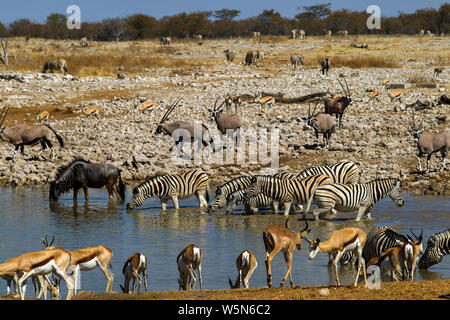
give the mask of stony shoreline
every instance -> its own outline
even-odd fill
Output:
[[[41,146],[25,147],[25,151],[32,157],[27,159],[18,154],[12,161],[13,146],[5,143],[0,144],[0,185],[13,187],[44,186],[53,179],[57,168],[79,156],[95,162],[106,162],[114,164],[122,170],[122,178],[128,187],[133,187],[155,172],[180,172],[189,168],[202,168],[209,176],[213,187],[239,175],[260,173],[263,164],[225,165],[203,164],[197,165],[191,162],[178,165],[172,161],[170,149],[175,145],[170,137],[153,134],[166,108],[178,97],[183,100],[168,120],[194,119],[202,122],[212,129],[216,128],[215,123],[210,121],[207,109],[212,107],[217,97],[230,93],[253,95],[257,91],[281,93],[286,97],[294,97],[329,90],[336,93],[341,91],[337,78],[342,74],[348,83],[354,101],[344,114],[343,127],[332,134],[329,150],[317,146],[313,131],[304,124],[309,104],[313,109],[316,103],[290,104],[278,104],[271,108],[263,108],[251,101],[245,102],[238,112],[244,129],[279,130],[279,171],[298,172],[309,166],[335,163],[345,158],[358,163],[362,172],[361,181],[365,182],[380,177],[399,177],[402,181],[402,192],[448,196],[450,192],[450,172],[448,168],[442,172],[436,170],[440,165],[440,154],[432,155],[431,173],[417,173],[416,147],[410,134],[411,110],[404,107],[420,98],[435,102],[437,97],[448,89],[442,79],[436,79],[441,88],[404,88],[405,103],[393,105],[384,90],[379,102],[371,102],[364,91],[368,88],[380,89],[380,81],[387,76],[402,84],[418,73],[432,74],[431,62],[420,64],[415,61],[405,62],[402,68],[358,68],[340,67],[332,68],[329,76],[321,76],[317,67],[305,66],[295,73],[288,64],[284,65],[270,61],[285,52],[298,51],[296,43],[282,43],[284,51],[275,55],[271,43],[259,43],[258,48],[266,52],[266,65],[244,68],[241,61],[227,66],[221,54],[225,48],[239,49],[242,42],[225,40],[206,42],[203,47],[192,44],[176,44],[176,54],[195,59],[201,56],[218,57],[218,64],[184,72],[163,68],[136,75],[128,74],[125,79],[105,76],[79,77],[58,74],[20,73],[19,80],[0,80],[1,107],[12,106],[5,122],[7,127],[23,122],[36,123],[36,112],[50,110],[50,124],[64,139],[66,147],[61,150],[53,136],[56,159],[52,162],[48,161],[50,151],[44,151],[39,158],[35,157]],[[435,106],[416,113],[416,117],[424,120],[424,129],[434,132],[448,130],[448,118],[443,122],[438,119],[450,115],[449,105]],[[152,116],[135,112],[135,106],[146,98],[161,107]],[[99,119],[83,116],[81,108],[97,105],[101,110]],[[304,46],[304,50],[324,46],[322,41],[311,41]],[[429,42],[428,46],[442,46],[442,42]],[[426,158],[421,161],[425,167]]]

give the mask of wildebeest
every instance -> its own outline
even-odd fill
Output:
[[[246,67],[248,64],[249,66],[253,64],[254,66],[256,62],[256,52],[248,51],[245,58],[245,63]]]
[[[114,192],[116,195],[118,200],[125,200],[125,186],[122,181],[120,171],[118,168],[111,164],[93,163],[82,158],[76,158],[69,163],[58,168],[56,175],[56,179],[50,183],[49,196],[49,200],[57,201],[60,195],[73,189],[73,199],[76,203],[78,191],[81,187],[83,189],[86,201],[89,200],[88,188],[101,188],[106,186],[109,196],[111,202],[114,198]]]
[[[0,140],[13,144],[15,148],[14,157],[19,149],[23,155],[28,156],[28,155],[24,153],[24,146],[28,145],[32,146],[41,143],[42,148],[38,155],[48,147],[51,149],[51,162],[54,158],[53,146],[49,138],[50,132],[54,133],[61,147],[64,147],[64,142],[61,136],[58,135],[56,131],[47,124],[32,125],[28,124],[19,124],[9,128],[1,127],[5,119],[9,109],[9,108],[0,114]]]
[[[329,97],[324,100],[325,109],[325,113],[332,114],[330,115],[335,114],[336,116],[336,120],[339,116],[339,128],[341,128],[341,124],[342,116],[345,110],[352,101],[346,80],[344,79],[347,89],[344,88],[342,84],[338,79],[338,81],[342,88],[345,94],[345,96],[340,96],[335,98],[333,97]]]
[[[328,58],[325,58],[325,59],[321,61],[321,66],[322,74],[325,75],[325,72],[327,76],[328,74],[328,72],[330,65]]]
[[[291,58],[290,58],[292,66],[295,72],[296,68],[299,64],[303,65],[304,63],[304,57],[302,55],[298,54],[291,55]]]
[[[67,67],[67,63],[65,59],[58,59],[54,60],[49,60],[44,63],[43,69],[42,73],[46,73],[48,69],[52,73],[54,73],[54,70],[59,70],[64,74],[69,71],[68,70]]]

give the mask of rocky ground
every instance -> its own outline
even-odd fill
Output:
[[[238,110],[243,130],[279,130],[279,171],[297,172],[309,166],[334,163],[344,158],[359,163],[362,172],[361,181],[368,181],[377,177],[401,177],[404,190],[416,194],[450,195],[450,173],[448,167],[442,172],[437,171],[441,162],[439,154],[433,155],[430,173],[419,173],[417,169],[416,146],[410,133],[411,109],[404,107],[420,98],[434,103],[434,107],[416,111],[416,121],[423,120],[425,131],[436,132],[448,130],[450,110],[448,105],[436,105],[436,97],[449,90],[448,69],[437,77],[433,77],[433,68],[441,60],[433,60],[433,55],[401,56],[400,52],[408,47],[410,54],[424,50],[446,54],[449,42],[448,37],[423,41],[406,37],[398,40],[380,38],[368,39],[369,49],[363,53],[349,47],[348,56],[375,55],[399,60],[399,68],[368,67],[354,68],[348,66],[332,67],[327,77],[320,74],[318,65],[307,64],[294,72],[288,62],[291,53],[302,52],[311,62],[308,52],[315,52],[324,47],[324,54],[337,48],[344,57],[351,40],[314,40],[251,43],[246,39],[204,41],[201,46],[194,42],[174,42],[172,50],[160,54],[167,59],[183,57],[189,61],[206,61],[204,65],[193,68],[173,67],[147,68],[138,73],[127,73],[127,66],[116,66],[125,78],[109,76],[77,76],[31,72],[19,74],[8,68],[0,69],[0,74],[13,74],[18,80],[0,80],[0,105],[11,107],[4,124],[9,127],[22,122],[36,123],[36,113],[47,109],[50,113],[50,125],[63,137],[66,146],[60,149],[53,136],[56,156],[53,162],[49,161],[50,152],[46,151],[37,157],[40,146],[24,147],[30,158],[19,155],[12,159],[13,147],[5,142],[0,145],[0,184],[7,186],[44,186],[54,178],[57,167],[79,156],[95,162],[108,162],[120,167],[124,181],[130,188],[156,172],[177,172],[196,167],[208,173],[214,186],[241,174],[261,173],[261,169],[271,165],[262,163],[226,164],[196,164],[192,161],[174,162],[170,151],[174,144],[170,136],[153,134],[167,106],[180,97],[181,103],[167,120],[193,119],[202,122],[212,129],[216,128],[215,122],[210,121],[207,109],[213,106],[216,98],[228,94],[253,95],[258,91],[281,93],[286,97],[295,97],[329,90],[334,94],[342,91],[337,79],[346,80],[351,91],[353,102],[343,115],[343,126],[332,135],[329,149],[321,147],[304,121],[310,105],[314,109],[315,102],[296,104],[277,103],[273,108],[259,106],[250,99]],[[419,74],[440,88],[402,88],[405,102],[392,103],[381,87],[381,79],[389,77],[392,83],[411,83]],[[247,49],[258,49],[265,52],[265,65],[244,67],[243,58]],[[153,101],[160,107],[152,116],[135,112],[135,107],[143,100]],[[80,111],[87,106],[99,106],[100,118],[87,117]],[[234,49],[238,54],[234,63],[227,65],[222,51],[226,48]],[[370,88],[382,91],[381,101],[370,102],[365,91]],[[124,48],[132,43],[122,43]],[[425,167],[426,157],[421,163]]]

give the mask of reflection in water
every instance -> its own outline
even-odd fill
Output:
[[[3,187],[0,191],[0,233],[0,261],[31,251],[42,250],[41,238],[47,234],[61,240],[61,247],[70,250],[97,245],[104,245],[113,251],[112,270],[115,275],[113,290],[120,292],[119,284],[123,283],[122,267],[126,259],[136,252],[142,252],[149,260],[148,269],[149,291],[178,290],[176,258],[177,254],[190,243],[196,243],[204,252],[203,273],[204,289],[228,288],[228,276],[235,277],[235,258],[244,249],[251,250],[259,263],[251,279],[251,287],[263,287],[267,285],[264,262],[265,253],[261,233],[271,222],[284,225],[286,217],[265,212],[254,215],[241,215],[236,213],[242,208],[237,208],[234,214],[228,215],[222,211],[211,213],[198,209],[196,197],[180,201],[180,210],[169,209],[163,213],[158,198],[148,199],[140,210],[126,210],[124,202],[109,202],[106,190],[91,190],[89,203],[80,198],[75,205],[70,194],[56,202],[48,201],[48,190],[23,188],[13,189]],[[387,225],[402,233],[408,233],[411,227],[415,230],[424,229],[424,243],[431,234],[447,229],[450,224],[450,204],[447,198],[413,198],[406,194],[404,208],[397,208],[389,199],[380,201],[372,211],[373,220],[354,222],[355,213],[340,213],[328,220],[313,221],[311,215],[307,216],[311,231],[308,238],[326,240],[334,230],[352,226],[359,227],[367,232],[375,226]],[[305,240],[302,250],[294,252],[292,271],[293,282],[297,285],[334,285],[334,271],[328,265],[328,254],[322,253],[313,260],[308,259],[308,245]],[[81,289],[103,293],[105,277],[98,269],[81,273]],[[417,270],[416,279],[431,279],[448,278],[450,274],[450,258],[444,257],[443,261],[429,270]],[[276,287],[287,270],[283,255],[277,255],[272,262],[273,283]],[[339,278],[343,285],[352,284],[356,276],[356,268],[338,265]],[[300,213],[290,220],[289,227],[297,231],[305,226]],[[4,294],[5,282],[0,280],[0,294]],[[32,296],[34,290],[28,290],[27,296]]]

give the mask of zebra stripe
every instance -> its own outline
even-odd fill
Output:
[[[367,236],[365,245],[363,249],[363,257],[368,263],[371,259],[380,257],[382,253],[389,249],[393,247],[401,247],[404,242],[408,241],[407,237],[397,232],[393,229],[387,226],[377,226],[370,231]]]
[[[206,207],[210,192],[209,187],[209,180],[207,174],[198,170],[193,170],[180,174],[166,174],[153,176],[143,183],[133,189],[133,196],[127,205],[129,209],[141,206],[147,198],[156,196],[160,198],[163,210],[165,210],[167,205],[168,200],[172,200],[176,209],[178,209],[178,199],[185,199],[195,194],[199,201],[201,207]],[[206,191],[206,201],[204,196]]]
[[[239,190],[227,196],[227,207],[226,212],[231,213],[236,207],[236,206],[240,204],[244,205],[246,213],[256,213],[261,208],[265,208],[272,205],[274,201],[270,198],[261,193],[251,198],[247,198],[245,190]]]
[[[262,193],[268,197],[272,198],[276,202],[282,202],[284,205],[284,214],[288,215],[292,203],[300,204],[305,204],[312,196],[316,188],[322,184],[331,183],[331,178],[324,175],[315,175],[300,179],[284,179],[268,176],[254,176],[251,181],[252,182],[247,189],[247,196],[250,198]]]
[[[226,204],[227,198],[230,194],[239,190],[245,190],[250,183],[251,177],[249,176],[240,176],[229,181],[216,188],[215,197],[208,209],[208,212],[213,212],[219,209],[224,207]]]
[[[393,178],[387,179],[377,179],[364,184],[360,184],[350,185],[333,183],[321,186],[316,189],[312,200],[316,202],[318,208],[313,211],[314,218],[318,219],[321,214],[325,214],[331,211],[334,215],[339,211],[352,211],[359,210],[355,221],[359,221],[364,214],[369,219],[371,218],[370,213],[371,208],[380,200],[389,195],[392,200],[400,207],[404,205],[404,201],[401,195],[401,184],[399,179]],[[310,206],[308,202],[307,212]]]
[[[433,234],[428,240],[427,247],[424,253],[420,259],[418,265],[420,269],[427,269],[433,265],[438,264],[442,259],[444,255],[450,254],[450,229],[437,233]]]
[[[297,178],[301,179],[306,177],[310,175],[314,175],[321,174],[326,175],[333,179],[332,183],[349,184],[355,184],[359,182],[359,178],[360,172],[359,167],[353,162],[347,160],[343,160],[331,166],[316,166],[310,167],[300,172],[297,176]]]

